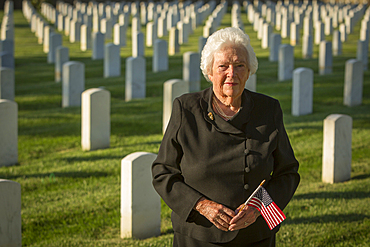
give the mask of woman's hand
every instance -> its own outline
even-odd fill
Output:
[[[240,205],[236,211],[237,215],[231,219],[229,229],[231,231],[237,230],[248,227],[250,225],[255,222],[258,217],[259,215],[260,217],[260,213],[256,208],[248,206],[247,206],[240,210],[244,205]]]
[[[232,210],[224,206],[213,201],[209,200],[204,197],[202,197],[197,203],[194,208],[196,210],[202,215],[204,216],[219,229],[224,231],[228,231],[230,227],[230,221],[235,217],[235,212]]]

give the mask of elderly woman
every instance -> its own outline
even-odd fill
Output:
[[[212,82],[212,86],[200,92],[186,94],[174,99],[172,114],[157,157],[152,166],[153,184],[156,190],[171,209],[174,234],[173,246],[198,246],[202,247],[213,246],[274,246],[276,233],[279,227],[270,230],[259,211],[249,206],[241,208],[245,201],[259,185],[262,180],[266,180],[265,188],[278,207],[284,209],[292,197],[299,183],[298,165],[284,127],[282,112],[278,101],[262,94],[251,92],[245,89],[245,84],[250,75],[256,72],[258,64],[256,57],[247,34],[236,28],[226,28],[216,32],[208,38],[201,57],[201,68],[205,77]]]

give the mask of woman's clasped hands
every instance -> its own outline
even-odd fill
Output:
[[[194,209],[204,216],[219,229],[225,231],[232,231],[242,229],[247,227],[255,222],[260,213],[257,209],[249,206],[243,207],[245,205],[241,205],[234,211],[220,204],[202,197],[197,203]]]

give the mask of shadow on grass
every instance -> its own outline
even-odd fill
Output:
[[[284,224],[289,224],[287,225],[294,224],[305,224],[320,223],[324,223],[339,222],[337,223],[346,222],[352,222],[361,221],[368,217],[367,215],[363,214],[355,214],[351,213],[353,214],[348,214],[328,215],[323,215],[311,217],[305,217],[293,219],[287,218]]]
[[[329,199],[345,198],[346,199],[357,199],[368,198],[370,197],[370,193],[362,191],[347,191],[343,192],[316,192],[303,194],[297,195],[294,196],[293,200],[312,199],[322,198]]]
[[[25,179],[34,178],[49,179],[51,183],[52,182],[57,178],[79,178],[100,177],[106,177],[110,175],[112,175],[106,172],[83,172],[73,171],[71,172],[64,172],[46,173],[42,173],[26,175],[13,175],[7,176],[1,173],[0,174],[0,178],[11,180],[18,179],[18,178]]]
[[[14,27],[17,28],[30,28],[30,24],[15,24]]]
[[[99,160],[121,160],[124,156],[119,155],[121,156],[103,155],[92,155],[94,156],[89,156],[83,157],[85,156],[71,157],[61,158],[57,160],[63,160],[68,162],[69,163],[73,163],[77,162],[77,163],[85,161],[91,161],[91,162]]]
[[[308,115],[303,115],[298,117],[290,114],[290,112],[286,111],[284,116],[285,122],[289,124],[291,129],[314,129],[321,130],[323,126],[311,126],[309,125],[303,126],[304,123],[311,122],[323,122],[325,118],[332,114],[342,114],[350,116],[355,122],[354,123],[353,128],[359,127],[363,129],[369,129],[370,125],[368,125],[368,118],[366,113],[370,108],[370,106],[365,104],[355,107],[349,107],[343,106],[340,108],[334,105],[331,108],[330,106],[326,107],[322,105],[321,108],[325,108]],[[291,126],[297,124],[299,125],[295,127]],[[318,105],[315,107],[319,107]]]
[[[356,176],[355,176],[350,179],[354,180],[359,180],[366,179],[370,177],[370,174],[364,174]]]
[[[174,230],[172,228],[168,229],[166,231],[162,232],[161,231],[161,236],[172,234],[174,234]]]

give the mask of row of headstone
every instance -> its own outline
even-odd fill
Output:
[[[130,15],[132,15],[132,36],[134,37],[141,29],[142,24],[147,26],[146,44],[151,48],[157,37],[162,37],[168,33],[174,27],[178,29],[179,33],[179,44],[186,43],[189,35],[202,21],[214,4],[214,1],[204,5],[199,1],[193,4],[189,1],[183,2],[176,5],[174,1],[171,4],[161,3],[156,4],[155,12],[151,2],[147,7],[145,2],[141,2],[140,6],[142,14],[147,12],[147,8],[150,9],[151,22],[147,22],[148,18],[141,18],[137,14],[137,2],[131,4],[125,3],[108,4],[91,2],[83,7],[81,3],[77,2],[74,6],[60,1],[55,9],[51,4],[43,3],[41,9],[42,14],[57,27],[59,31],[64,31],[66,36],[70,36],[70,42],[81,41],[81,49],[86,47],[85,43],[86,37],[90,37],[89,32],[100,32],[104,34],[104,39],[111,39],[113,29],[114,33],[114,42],[116,45],[125,46],[126,42],[126,31],[129,25]],[[101,7],[101,11],[97,10]]]
[[[60,33],[54,32],[54,29],[50,26],[47,23],[37,12],[33,6],[30,1],[24,0],[22,3],[22,11],[25,17],[29,23],[32,31],[38,38],[38,43],[43,45],[43,50],[47,55],[47,62],[50,64],[54,64],[56,60],[56,56],[57,48],[62,45],[62,36]],[[60,80],[58,75],[57,81]]]
[[[81,105],[80,95],[84,89],[84,68],[83,64],[76,62],[69,62],[69,52],[67,47],[63,47],[58,42],[56,45],[56,54],[52,56],[57,57],[55,63],[55,81],[63,81],[62,89],[62,107],[78,106]],[[128,101],[137,98],[145,98],[146,79],[145,72],[145,60],[142,54],[136,54],[136,57],[130,57],[126,59],[125,99]],[[99,51],[99,49],[93,49],[93,58],[97,59],[104,55],[104,77],[120,76],[120,63],[121,59],[119,55],[119,46],[110,43],[105,45],[105,50],[103,53],[99,52],[94,53],[94,50]],[[184,68],[183,70],[184,78],[191,86],[193,91],[200,90],[200,76],[199,67],[200,59],[198,53],[188,53],[184,55]],[[158,44],[162,44],[161,46],[155,47],[154,52],[158,56],[153,56],[153,70],[158,71],[168,70],[168,57],[167,52],[163,53],[162,51],[167,51],[165,41],[158,40]],[[94,42],[93,47],[97,46],[95,43],[105,44],[102,38],[93,38]],[[96,32],[96,36],[101,37],[103,34]],[[54,44],[53,39],[51,39],[49,44]],[[49,49],[49,54],[55,49]],[[161,50],[156,52],[157,48]],[[137,73],[138,70],[143,73]]]
[[[3,73],[11,74],[12,72],[11,78],[12,76],[14,81],[14,77],[15,62],[14,55],[14,17],[13,13],[14,5],[13,1],[6,0],[4,4],[4,14],[2,18],[1,26],[0,49],[0,70],[7,69],[11,70]],[[4,78],[4,81],[0,80],[0,95],[0,99],[9,99],[13,100],[14,98],[14,86],[14,82]],[[8,95],[3,98],[2,94]],[[5,91],[3,93],[1,91]]]
[[[227,10],[227,2],[225,1],[226,2],[221,2],[221,3],[217,5],[208,17],[208,18],[205,22],[205,24],[203,28],[203,36],[204,38],[208,38],[210,35],[216,31],[220,25],[223,17]]]
[[[325,41],[325,36],[329,35],[333,35],[332,43],[333,55],[336,56],[341,54],[342,45],[341,43],[346,41],[348,34],[352,33],[354,26],[365,12],[365,16],[361,23],[361,30],[360,40],[368,40],[369,14],[370,10],[365,11],[366,5],[332,4],[324,4],[309,1],[297,3],[290,2],[286,3],[279,1],[276,4],[270,1],[263,3],[259,0],[252,3],[245,1],[244,8],[248,16],[249,21],[253,24],[253,28],[257,33],[257,38],[261,40],[261,48],[265,49],[270,48],[270,61],[277,61],[276,57],[279,47],[277,44],[278,38],[271,32],[274,26],[276,30],[281,31],[280,38],[286,38],[290,37],[290,45],[294,46],[302,41],[302,58],[312,58],[313,48],[313,44],[319,45],[323,41]],[[303,26],[303,34],[301,39],[299,34]],[[339,31],[333,29],[339,27]],[[234,18],[231,22],[234,23]],[[272,41],[273,37],[276,40]]]
[[[112,58],[119,53],[112,52],[108,52],[116,47],[110,44],[108,49],[104,44],[104,34],[100,32],[96,32],[92,34],[92,59],[96,60],[99,59],[104,59],[104,77],[119,76],[120,72],[117,68],[119,67],[117,62],[114,61],[120,61],[116,58],[117,59]],[[142,33],[138,31],[133,37],[133,50],[133,57],[140,56],[144,56],[144,37]],[[179,28],[172,28],[169,41],[170,41],[170,45],[168,54],[172,55],[179,52],[179,37]],[[50,42],[46,42],[49,44],[46,50],[50,50],[49,53],[49,63],[55,62],[55,54],[53,51],[57,49],[57,47],[61,45],[61,37],[60,35],[55,42],[53,37]],[[157,52],[160,56],[165,58],[158,60],[158,57],[153,57],[153,71],[162,71],[167,68],[166,61],[159,70],[156,68],[159,66],[156,61],[166,60],[167,59],[165,55],[161,53]],[[63,63],[58,62],[58,66],[56,66],[56,81],[60,81],[62,65]],[[48,9],[43,12],[50,12],[51,5],[47,4],[41,9]],[[84,41],[90,36],[85,34],[80,36],[84,37],[80,40]],[[87,49],[87,45],[85,41],[81,46]],[[108,64],[115,64],[114,68]],[[151,44],[152,40],[148,41],[146,42]],[[103,47],[105,47],[105,52],[103,51]],[[149,26],[152,23],[148,23]],[[119,28],[117,25],[117,31]],[[155,49],[153,53],[156,53]],[[118,43],[123,43],[121,42],[115,42]],[[84,26],[81,28],[84,29]]]
[[[0,51],[0,131],[0,167],[5,166],[11,166],[17,164],[18,160],[18,106],[15,101],[15,78],[14,39],[14,18],[13,13],[14,9],[14,5],[13,1],[6,0],[4,4],[4,14],[2,19],[1,28]],[[6,215],[0,212],[0,229],[5,229],[5,233],[0,230],[0,244],[16,243],[20,240],[17,236],[20,232],[11,233],[9,229],[13,229],[11,228],[2,228],[5,226],[12,227],[16,226],[13,224],[9,226],[6,221],[3,224],[2,221]],[[2,192],[0,187],[0,197]],[[14,227],[13,230],[19,230]],[[7,233],[11,236],[6,236]]]
[[[292,92],[292,115],[297,116],[311,114],[313,110],[313,70],[308,68],[298,68],[293,71]],[[344,85],[343,100],[343,104],[350,107],[360,105],[362,104],[363,84],[363,69],[362,62],[355,59],[351,59],[346,62],[345,66]]]

